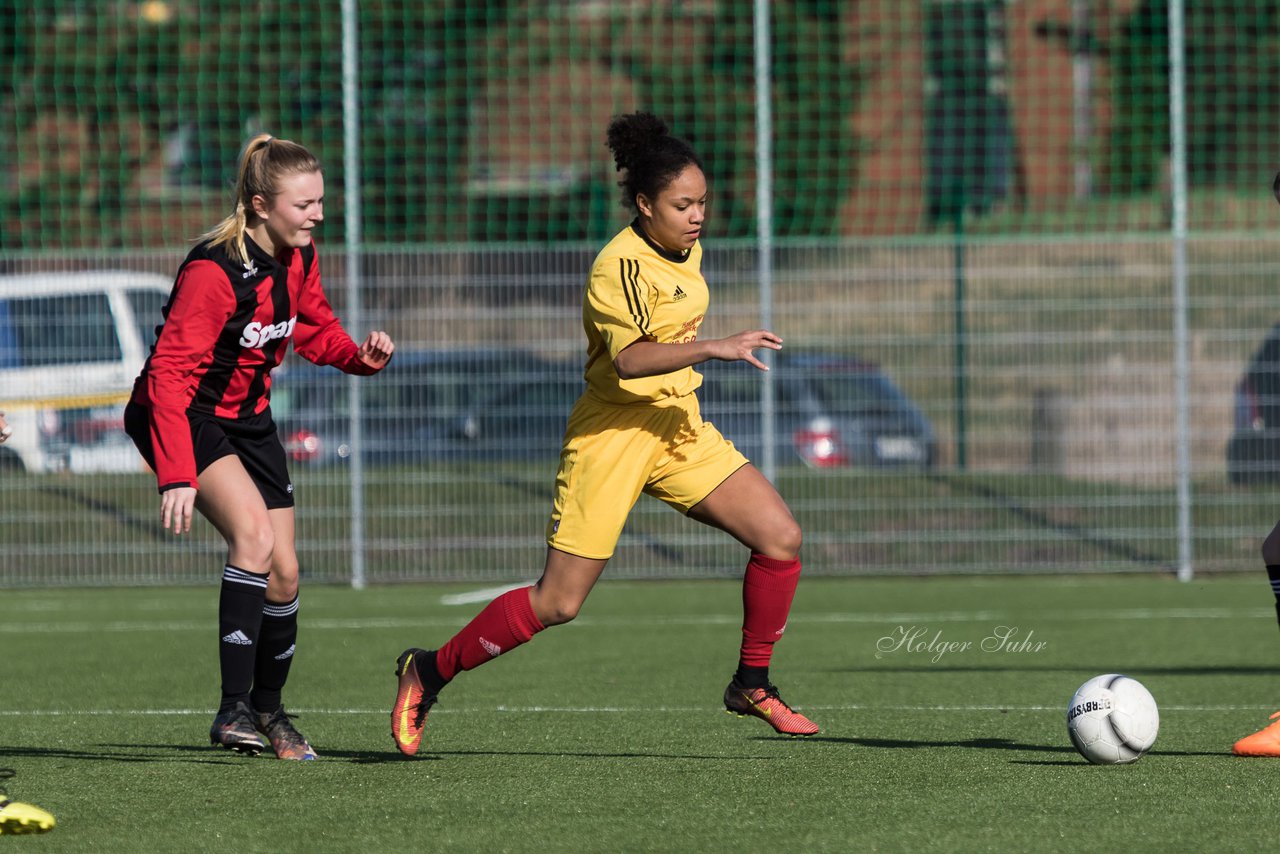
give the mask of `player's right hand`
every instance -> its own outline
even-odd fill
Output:
[[[370,333],[358,350],[357,355],[363,362],[373,368],[380,370],[389,362],[395,348],[393,341],[385,331],[376,331]]]
[[[161,509],[162,527],[166,530],[172,529],[175,535],[190,531],[196,496],[198,489],[191,487],[175,487],[162,493]]]

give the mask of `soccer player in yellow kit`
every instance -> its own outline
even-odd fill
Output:
[[[781,734],[815,734],[819,727],[783,702],[768,676],[772,648],[783,632],[800,573],[801,529],[775,488],[713,425],[701,419],[695,391],[703,379],[692,367],[707,360],[742,360],[767,371],[753,351],[781,348],[781,338],[767,330],[744,331],[722,339],[699,340],[698,332],[708,306],[708,287],[700,272],[702,232],[707,202],[707,182],[699,159],[688,143],[670,134],[663,120],[640,112],[613,119],[606,138],[621,172],[624,198],[637,217],[600,252],[592,267],[582,307],[587,340],[586,387],[568,420],[547,536],[548,550],[543,574],[536,584],[502,594],[438,650],[406,649],[397,660],[398,691],[391,717],[393,735],[400,751],[410,756],[418,751],[429,710],[441,689],[457,675],[525,643],[545,627],[572,621],[611,557],[628,514],[642,491],[706,524],[725,530],[750,549],[743,585],[744,616],[739,666],[723,696],[727,711],[761,718]]]
[[[1262,729],[1235,742],[1233,746],[1233,753],[1241,756],[1280,757],[1280,710],[1269,716],[1273,722]],[[1277,522],[1262,544],[1261,555],[1269,578],[1269,582],[1275,599],[1277,619],[1280,620],[1280,522]],[[1272,187],[1273,197],[1280,204],[1280,171],[1274,177]]]

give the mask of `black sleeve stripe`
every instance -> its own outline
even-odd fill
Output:
[[[647,303],[642,297],[642,291],[639,276],[641,266],[639,261],[635,261],[635,278],[637,301],[640,306],[644,316],[644,321],[642,327],[647,334],[651,321],[651,311]]]
[[[633,296],[631,290],[628,285],[628,278],[629,260],[622,257],[619,261],[619,275],[628,309],[634,320],[639,323],[636,307],[633,301]]]
[[[638,261],[620,258],[620,269],[624,292],[633,319],[642,333],[648,334],[648,326],[650,319],[649,313],[643,299],[639,282],[639,274],[640,266]]]

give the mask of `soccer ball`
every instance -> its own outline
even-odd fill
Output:
[[[1071,741],[1080,754],[1094,764],[1124,764],[1134,762],[1147,752],[1155,742],[1159,727],[1159,715],[1156,703],[1149,691],[1137,680],[1121,674],[1104,674],[1088,680],[1073,694],[1067,709],[1067,728]]]

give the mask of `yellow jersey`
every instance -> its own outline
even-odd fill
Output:
[[[589,347],[584,375],[588,396],[609,404],[663,404],[692,393],[702,383],[702,376],[690,366],[665,374],[624,380],[618,376],[613,362],[619,352],[639,340],[663,343],[683,343],[695,341],[709,303],[709,290],[700,270],[702,247],[698,241],[685,253],[674,253],[649,241],[636,220],[601,249],[592,266],[583,301],[583,321]]]

